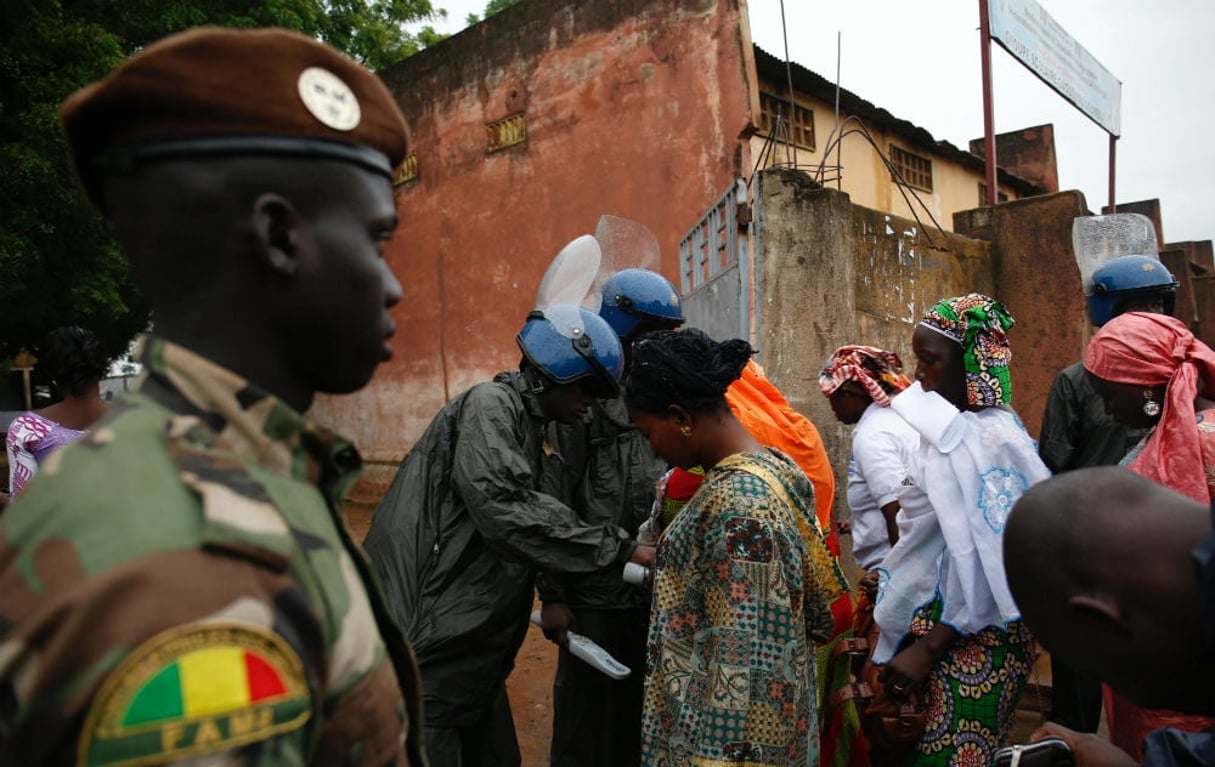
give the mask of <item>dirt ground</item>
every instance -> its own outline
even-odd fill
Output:
[[[522,757],[522,767],[547,767],[551,730],[552,684],[557,654],[555,646],[544,638],[538,627],[530,626],[526,639],[516,659],[516,666],[508,680],[508,690]],[[1024,742],[1028,736],[1044,720],[1042,709],[1049,707],[1050,681],[1048,657],[1044,654],[1040,657],[1016,716],[1011,742]],[[366,533],[372,509],[353,506],[346,508],[346,516],[355,540],[361,541]]]
[[[516,660],[516,666],[507,682],[522,758],[522,767],[546,767],[549,763],[549,747],[552,729],[552,684],[557,658],[556,646],[545,639],[539,628],[533,625],[529,629],[528,634]]]
[[[530,626],[526,639],[516,659],[516,666],[508,681],[508,690],[522,757],[522,767],[546,767],[549,763],[548,755],[551,731],[552,684],[557,655],[556,647],[545,639],[538,627]],[[344,510],[354,540],[361,542],[367,533],[373,508],[350,504]]]

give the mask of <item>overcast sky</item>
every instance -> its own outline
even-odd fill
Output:
[[[1160,199],[1166,241],[1203,240],[1215,238],[1211,209],[1215,195],[1215,4],[1209,0],[1038,0],[1039,4],[1122,83],[1122,137],[1117,146],[1117,200],[1126,202],[1156,197]],[[839,38],[841,86],[963,149],[983,132],[978,24],[980,0],[784,0],[789,59],[834,81]],[[992,50],[996,132],[1046,123],[1054,123],[1060,188],[1081,190],[1095,213],[1108,199],[1108,139],[1105,131],[1083,115],[995,44]],[[747,0],[754,43],[784,59],[780,0]],[[433,0],[448,11],[448,19],[435,25],[442,31],[459,32],[469,11],[482,13],[485,0]],[[819,126],[824,137],[829,126]]]

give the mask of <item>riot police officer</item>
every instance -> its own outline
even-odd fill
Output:
[[[416,653],[423,676],[426,741],[432,767],[520,764],[520,755],[504,684],[527,629],[537,567],[560,572],[589,572],[633,561],[653,563],[654,547],[636,545],[628,531],[616,524],[583,522],[568,505],[561,456],[552,437],[550,422],[572,423],[585,416],[595,398],[616,397],[623,360],[621,345],[608,323],[581,306],[555,305],[531,313],[516,339],[523,357],[518,371],[503,373],[460,394],[443,407],[402,462],[392,484],[375,513],[364,545],[384,583],[390,604]]]

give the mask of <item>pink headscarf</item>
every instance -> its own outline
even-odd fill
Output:
[[[1140,454],[1127,466],[1133,471],[1204,503],[1211,503],[1196,422],[1194,402],[1200,387],[1209,395],[1215,394],[1215,351],[1196,339],[1182,321],[1165,315],[1130,311],[1107,322],[1090,342],[1084,361],[1085,370],[1109,382],[1150,387],[1167,384],[1160,420]]]

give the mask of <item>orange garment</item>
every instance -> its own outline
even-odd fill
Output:
[[[752,359],[744,369],[741,377],[727,389],[726,399],[733,413],[756,441],[765,446],[775,447],[790,456],[806,474],[814,487],[816,515],[833,554],[838,557],[839,545],[832,521],[831,513],[835,490],[835,480],[821,437],[811,421],[791,407],[781,393],[766,377],[761,367]]]

